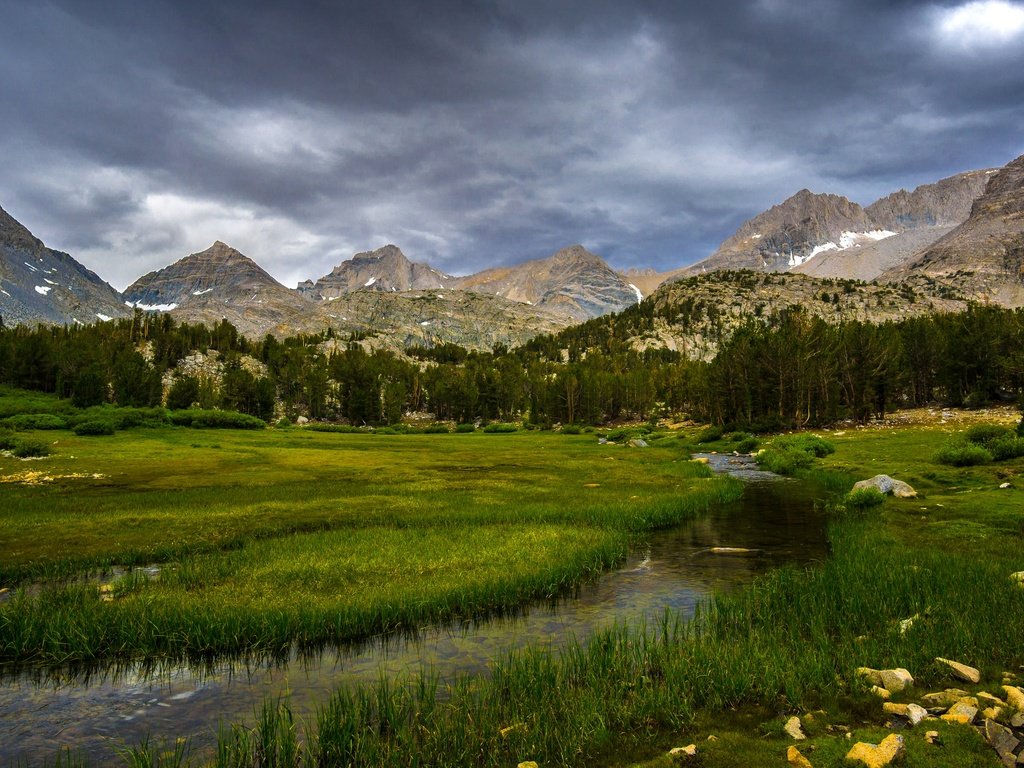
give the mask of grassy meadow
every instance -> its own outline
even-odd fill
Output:
[[[135,428],[108,436],[78,436],[64,429],[29,432],[49,445],[51,455],[34,461],[0,456],[0,486],[5,501],[0,516],[0,583],[10,594],[0,606],[0,661],[57,664],[146,656],[187,657],[254,651],[278,653],[299,645],[351,640],[449,618],[512,610],[528,599],[558,595],[623,557],[631,539],[643,531],[674,524],[740,492],[738,486],[691,462],[678,439],[657,441],[648,449],[598,445],[595,435],[560,435],[540,432],[394,435],[325,433],[296,428],[255,431]],[[80,578],[82,574],[133,565],[158,565],[160,577]]]

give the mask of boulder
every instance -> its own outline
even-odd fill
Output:
[[[538,763],[534,761],[525,761],[518,763],[517,768],[539,768]]]
[[[914,680],[908,670],[901,668],[878,670],[865,667],[857,668],[857,674],[865,678],[871,685],[881,687],[892,693],[899,693],[909,686],[913,686]]]
[[[1006,702],[990,693],[983,691],[976,694],[976,697],[979,702],[987,706],[998,707],[1002,707],[1006,705]]]
[[[997,753],[1004,764],[1013,765],[1016,758],[1015,754],[1020,745],[1020,740],[1011,730],[991,720],[986,720],[982,729],[984,737]]]
[[[928,744],[937,745],[941,745],[942,743],[941,738],[938,731],[931,730],[925,733],[925,739]]]
[[[846,755],[846,761],[858,761],[871,768],[881,768],[888,765],[901,758],[906,750],[903,737],[897,734],[891,734],[883,740],[880,744],[876,745],[864,742],[858,742]]]
[[[813,768],[813,767],[809,760],[801,754],[798,748],[794,746],[790,746],[787,751],[787,763],[794,768]]]
[[[309,419],[305,416],[300,415],[296,419],[296,425],[305,425],[309,423]]]
[[[1024,713],[1024,691],[1019,687],[1009,685],[1005,685],[1001,687],[1005,695],[1006,703],[1011,707],[1019,712]]]
[[[978,684],[981,678],[980,671],[973,667],[951,660],[939,657],[934,660],[939,664],[946,667],[951,671],[954,678],[966,682],[974,684]]]
[[[874,488],[883,494],[887,495],[891,495],[897,498],[916,498],[917,493],[910,485],[905,482],[897,480],[887,475],[877,475],[869,479],[857,482],[853,485],[853,490],[869,488]]]
[[[696,756],[697,754],[697,747],[694,743],[684,747],[677,747],[672,749],[668,752],[668,756],[672,759],[678,761],[687,760]]]
[[[648,443],[644,440],[640,438],[636,438],[629,440],[628,447],[639,448],[644,448],[648,447]]]
[[[891,698],[891,695],[889,691],[883,688],[876,685],[873,685],[870,690],[872,694],[884,700],[887,700]]]
[[[788,719],[784,727],[785,732],[794,740],[804,740],[806,737],[802,729],[802,725],[799,717],[793,716]]]
[[[968,696],[968,692],[958,689],[947,689],[941,692],[937,692],[929,693],[921,697],[921,703],[928,707],[940,707],[947,708],[958,702],[962,698]]]
[[[1024,588],[1024,571],[1021,571],[1010,574],[1010,579],[1015,582],[1021,587]]]
[[[889,714],[895,715],[905,719],[912,726],[916,725],[926,718],[928,714],[926,709],[914,703],[906,704],[887,702],[883,704],[883,711]]]
[[[972,723],[977,715],[978,709],[965,702],[959,702],[951,707],[946,714],[941,715],[941,719],[951,723],[968,724]]]

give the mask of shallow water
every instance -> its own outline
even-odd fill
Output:
[[[443,680],[459,674],[486,672],[491,662],[527,645],[558,646],[573,638],[583,640],[616,622],[656,622],[667,608],[691,616],[696,605],[714,592],[736,588],[767,569],[788,562],[814,562],[827,556],[824,521],[815,510],[811,493],[803,484],[781,480],[731,456],[711,456],[710,466],[748,479],[742,499],[679,528],[654,534],[633,550],[623,565],[581,588],[576,596],[528,606],[521,615],[424,629],[417,638],[378,639],[355,649],[326,649],[307,659],[294,655],[283,664],[226,661],[205,669],[176,666],[156,671],[136,667],[61,678],[28,673],[0,681],[0,765],[38,765],[53,760],[58,746],[65,745],[88,756],[93,765],[122,765],[115,747],[136,744],[148,736],[154,744],[188,735],[194,754],[209,754],[220,723],[249,722],[266,697],[288,696],[294,714],[309,721],[336,687],[414,674],[429,665]],[[753,551],[733,554],[713,554],[712,547],[729,547]]]

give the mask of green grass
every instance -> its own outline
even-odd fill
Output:
[[[250,432],[224,430],[212,435],[170,427],[124,432],[100,440],[61,432],[44,469],[55,481],[32,486],[6,482],[0,532],[3,585],[18,586],[42,577],[54,582],[93,568],[158,562],[166,565],[158,581],[132,580],[117,588],[114,602],[104,602],[95,585],[56,584],[39,595],[26,591],[0,608],[0,660],[51,664],[148,655],[178,657],[258,650],[276,653],[293,641],[312,644],[348,640],[441,619],[513,609],[527,599],[555,595],[620,559],[633,534],[674,524],[738,493],[738,483],[711,478],[679,449],[626,452],[598,446],[594,437],[517,432],[495,440],[491,435],[347,435],[297,429]],[[27,470],[13,459],[0,459],[0,476],[15,477]]]

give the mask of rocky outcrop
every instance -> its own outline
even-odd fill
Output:
[[[510,267],[491,269],[459,279],[454,287],[464,290],[493,295],[537,307],[578,322],[612,312],[617,312],[641,300],[643,292],[628,283],[599,257],[578,244],[559,251],[548,258],[529,261]]]
[[[66,253],[49,249],[24,226],[0,207],[0,317],[6,325],[46,323],[55,324],[90,323],[127,316],[131,313],[125,307],[118,292],[92,272]]]
[[[336,299],[343,295],[361,290],[392,292],[426,289],[452,288],[457,279],[425,264],[411,262],[397,246],[389,244],[374,251],[359,253],[335,267],[331,272],[315,281],[306,280],[299,283],[296,290],[305,297],[319,301]]]
[[[209,249],[192,254],[165,268],[145,275],[126,289],[124,299],[132,306],[148,311],[171,312],[176,319],[191,322],[215,323],[225,318],[243,334],[253,336],[260,335],[273,327],[306,327],[315,313],[315,304],[280,284],[256,263],[225,243],[217,241]]]
[[[974,202],[984,191],[989,178],[996,173],[997,168],[965,172],[930,184],[921,185],[910,192],[902,189],[884,197],[868,206],[865,211],[875,227],[898,232],[960,225],[969,217]]]
[[[887,271],[880,276],[881,280],[898,281],[914,274],[921,274],[947,283],[973,298],[1013,307],[1024,306],[1024,155],[991,175],[984,193],[975,200],[968,219],[903,266]]]

